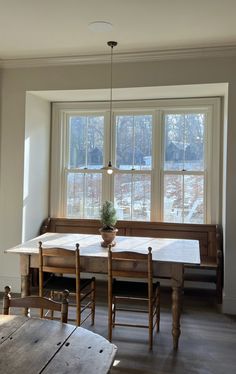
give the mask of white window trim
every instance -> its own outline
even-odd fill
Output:
[[[180,111],[195,112],[199,110],[207,111],[207,115],[208,121],[207,125],[208,151],[207,159],[210,166],[206,171],[210,182],[206,187],[206,194],[205,199],[207,206],[206,223],[218,223],[220,219],[221,207],[220,200],[220,192],[221,188],[220,179],[220,157],[221,152],[220,141],[220,113],[221,99],[217,97],[215,98],[201,98],[185,99],[130,101],[113,102],[113,114],[134,114],[145,112],[145,114],[149,112],[154,115],[153,140],[158,138],[158,143],[153,151],[153,169],[156,172],[151,171],[152,186],[151,197],[151,204],[152,210],[151,217],[151,221],[161,221],[163,216],[163,202],[161,196],[163,196],[163,174],[162,170],[163,160],[163,130],[161,125],[163,113]],[[52,108],[51,177],[50,208],[50,215],[54,217],[64,217],[65,213],[63,207],[65,204],[64,198],[66,185],[65,180],[61,177],[65,174],[62,172],[65,165],[65,144],[66,132],[64,124],[68,115],[79,113],[90,114],[105,113],[106,119],[106,123],[109,123],[109,102],[77,102],[69,103],[53,103]],[[112,199],[111,193],[114,181],[114,176],[108,176],[104,174],[103,185],[103,193],[104,199]],[[105,126],[105,143],[110,144],[109,126]],[[113,161],[115,156],[115,134],[112,132],[112,155]],[[109,162],[109,149],[104,155],[105,165]],[[120,173],[126,173],[126,170],[121,170]]]
[[[161,167],[161,192],[160,196],[161,206],[161,221],[164,221],[164,179],[165,175],[195,175],[204,176],[204,181],[208,180],[207,176],[208,170],[214,169],[212,162],[211,152],[212,146],[212,141],[211,137],[212,127],[211,129],[212,123],[211,119],[212,117],[212,109],[210,105],[206,108],[184,109],[180,109],[162,110],[161,113],[162,121],[161,119],[162,129],[162,144]],[[164,159],[164,122],[164,116],[167,114],[183,114],[195,113],[197,112],[200,111],[206,115],[206,121],[205,126],[206,135],[204,140],[205,144],[204,148],[208,151],[204,159],[204,171],[180,171],[182,170],[174,171],[166,171],[163,169]],[[207,185],[204,189],[204,197],[203,195],[204,203],[204,214],[205,222],[208,223],[211,221],[212,212],[211,193],[211,183]]]

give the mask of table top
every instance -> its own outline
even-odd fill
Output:
[[[103,374],[108,372],[114,360],[118,348],[101,336],[83,328],[68,324],[64,324],[57,321],[9,315],[10,316],[0,315],[0,373],[9,374],[17,374],[22,373],[33,374],[37,373],[50,374],[56,373]]]
[[[116,236],[116,245],[113,249],[113,251],[134,251],[142,253],[147,253],[148,246],[152,248],[153,261],[174,263],[195,264],[200,264],[200,259],[199,240],[159,238]],[[42,241],[44,247],[62,247],[74,250],[76,242],[80,244],[80,252],[81,256],[100,257],[107,257],[107,248],[101,247],[101,235],[77,234],[46,233],[13,248],[5,250],[6,253],[25,254],[38,254],[38,242]]]

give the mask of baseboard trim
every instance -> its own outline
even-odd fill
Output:
[[[223,296],[223,300],[222,311],[225,315],[226,314],[236,315],[236,297],[231,297]]]

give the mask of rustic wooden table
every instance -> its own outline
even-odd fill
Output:
[[[83,328],[68,324],[63,324],[57,321],[9,315],[0,315],[0,373],[9,374],[17,374],[21,373],[34,374],[38,373],[49,374],[56,373],[103,374],[108,372],[114,360],[117,350],[116,346],[110,343],[103,337],[87,330]]]
[[[116,236],[116,245],[113,250],[122,251],[137,251],[141,253],[147,253],[147,248],[152,246],[153,268],[153,273],[155,277],[163,277],[171,279],[172,291],[172,313],[173,323],[172,327],[173,343],[174,350],[178,348],[178,344],[180,333],[180,322],[184,264],[200,264],[199,240],[171,239],[139,237]],[[20,254],[22,295],[26,296],[30,294],[29,281],[30,268],[38,268],[39,264],[38,253],[38,242],[42,241],[44,247],[62,247],[74,250],[76,242],[80,244],[81,264],[81,271],[92,273],[107,274],[107,254],[108,250],[100,245],[101,239],[100,235],[78,234],[46,233],[16,247],[6,250],[6,253]],[[68,257],[68,261],[72,260]]]

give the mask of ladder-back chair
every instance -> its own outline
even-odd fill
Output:
[[[81,278],[80,259],[80,255],[79,244],[76,243],[75,250],[73,250],[62,248],[43,248],[42,242],[39,242],[39,295],[43,296],[44,291],[50,291],[51,296],[54,300],[55,294],[61,293],[64,288],[68,289],[70,293],[75,295],[76,300],[76,304],[69,304],[76,307],[76,322],[79,327],[91,315],[91,324],[94,325],[95,311],[95,279],[94,277],[86,279]],[[44,273],[49,273],[50,275],[48,279],[44,282]],[[88,311],[87,315],[82,320],[82,312]],[[67,275],[73,275],[76,277],[71,277]]]
[[[159,331],[160,311],[160,287],[159,282],[153,282],[152,248],[148,247],[148,253],[146,254],[128,251],[119,252],[112,250],[112,246],[109,246],[108,257],[108,331],[109,329],[108,337],[111,342],[112,338],[112,328],[115,326],[126,326],[148,328],[149,330],[149,349],[152,350],[153,342],[153,330],[156,325],[157,332]],[[148,312],[148,324],[138,324],[132,323],[116,322],[116,315],[118,311],[139,312]],[[131,303],[139,304],[143,301],[146,305],[146,309],[135,309],[128,307]],[[141,278],[143,281],[122,280],[118,280],[117,278],[136,278],[137,280]],[[119,307],[118,303],[126,304],[125,306]]]
[[[67,324],[68,316],[68,301],[69,291],[65,289],[62,293],[62,302],[57,302],[52,300],[45,297],[35,296],[28,296],[20,298],[11,298],[11,287],[6,285],[5,289],[3,301],[3,314],[8,315],[11,308],[24,308],[24,312],[25,316],[30,316],[29,311],[30,309],[35,308],[42,310],[44,309],[53,311],[57,311],[61,313],[61,321]],[[41,314],[42,317],[42,313]]]

